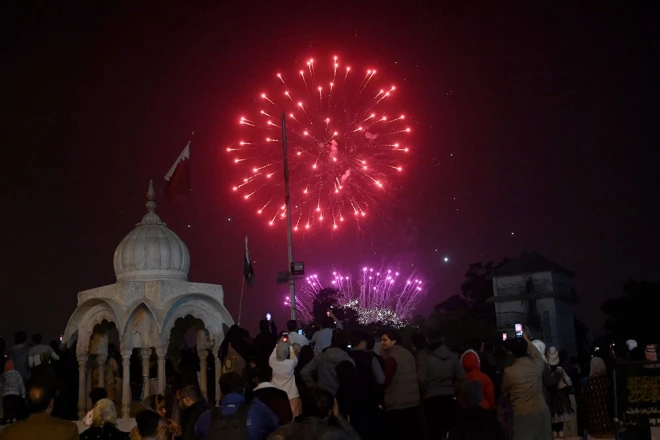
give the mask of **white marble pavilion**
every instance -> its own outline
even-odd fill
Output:
[[[204,322],[205,329],[197,333],[197,349],[201,363],[200,386],[206,395],[206,365],[209,348],[217,353],[224,338],[224,330],[233,324],[233,320],[223,303],[223,290],[221,285],[188,282],[190,255],[186,246],[179,236],[169,229],[156,213],[155,191],[150,181],[147,197],[147,212],[139,223],[119,244],[114,253],[114,268],[117,282],[113,284],[79,292],[77,307],[70,318],[62,338],[69,347],[75,343],[79,368],[79,414],[81,418],[89,409],[87,394],[93,387],[104,386],[108,339],[107,332],[108,324],[113,323],[119,334],[123,371],[121,399],[122,417],[129,417],[131,398],[129,374],[131,353],[137,348],[141,350],[143,376],[148,378],[150,356],[154,348],[157,356],[158,377],[156,390],[150,389],[149,381],[145,380],[145,395],[165,392],[165,363],[171,332],[177,319],[190,315]],[[87,367],[91,358],[95,359],[98,383],[93,383]],[[219,357],[215,356],[215,376],[220,378],[221,368]],[[216,396],[220,395],[216,380]]]

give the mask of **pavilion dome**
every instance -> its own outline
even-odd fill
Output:
[[[146,204],[147,212],[142,219],[136,226],[119,244],[115,251],[113,260],[115,273],[117,281],[140,281],[164,279],[177,279],[186,280],[189,272],[190,260],[189,252],[186,245],[178,235],[168,228],[156,213],[155,193],[152,182],[150,181]]]

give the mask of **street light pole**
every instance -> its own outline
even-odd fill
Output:
[[[287,226],[288,258],[289,262],[289,284],[290,296],[291,318],[292,320],[296,320],[296,307],[295,284],[292,272],[293,254],[292,231],[291,208],[289,181],[288,153],[287,144],[286,121],[286,115],[283,110],[281,119],[282,133],[283,161],[284,174],[285,192],[285,203]]]

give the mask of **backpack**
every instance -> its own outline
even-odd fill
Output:
[[[248,433],[247,428],[248,414],[250,405],[246,403],[242,403],[234,414],[230,415],[223,415],[221,408],[213,408],[211,415],[211,425],[207,434],[206,440],[248,440]]]

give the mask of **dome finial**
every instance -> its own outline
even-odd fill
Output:
[[[165,225],[158,216],[155,211],[157,206],[156,199],[156,195],[153,184],[153,180],[150,180],[148,189],[147,194],[147,200],[146,204],[147,212],[143,217],[141,222],[136,225],[152,225],[156,224],[161,225]]]
[[[147,200],[146,207],[148,212],[155,212],[155,210],[157,206],[157,204],[155,200],[156,196],[155,191],[153,185],[153,181],[151,178],[149,181],[149,185],[147,193]]]

